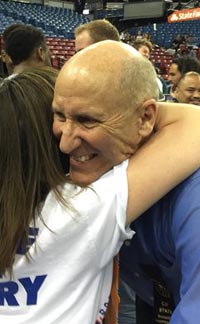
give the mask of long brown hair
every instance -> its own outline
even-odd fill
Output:
[[[35,68],[17,75],[10,79],[3,82],[0,86],[0,155],[1,159],[0,166],[0,271],[1,275],[7,270],[12,274],[12,266],[18,245],[22,242],[26,243],[28,238],[28,228],[31,220],[35,221],[35,210],[48,194],[51,189],[55,190],[56,194],[62,199],[58,189],[58,185],[63,184],[66,180],[63,170],[60,164],[58,149],[54,138],[52,134],[52,124],[53,116],[51,108],[54,85],[56,79],[57,73],[54,69],[45,67],[46,68]]]

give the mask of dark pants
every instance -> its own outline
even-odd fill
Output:
[[[129,287],[122,279],[120,279],[119,292],[120,297],[119,318],[119,324],[154,324],[153,313],[153,307],[148,304],[135,294],[134,290]]]
[[[120,278],[119,289],[120,300],[119,313],[119,324],[136,324],[136,313],[135,296],[135,292],[121,279]]]
[[[141,299],[141,298],[136,295],[136,323],[139,324],[154,324],[153,313],[153,307],[148,304]]]

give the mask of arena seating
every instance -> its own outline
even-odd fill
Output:
[[[199,20],[190,20],[192,21],[187,21],[175,23],[161,23],[153,24],[141,27],[134,27],[129,30],[129,32],[135,35],[137,35],[138,29],[142,30],[142,34],[149,33],[150,33],[153,42],[161,47],[168,48],[170,47],[176,35],[179,34],[183,35],[183,34],[187,33],[195,36],[195,40],[199,46],[200,41],[200,25]]]
[[[161,71],[160,72],[164,79],[167,79],[169,68],[172,62],[173,56],[169,54],[167,54],[164,50],[159,48],[154,48],[151,54],[151,58],[150,58],[152,62],[155,66],[157,68]]]
[[[89,21],[89,19],[83,15],[81,15],[71,9],[67,9],[31,4],[14,2],[10,2],[0,1],[0,35],[8,25],[15,23],[21,23],[30,24],[42,30],[46,37],[47,41],[52,57],[52,62],[55,67],[60,68],[66,60],[67,60],[75,53],[74,42],[74,29],[79,25]]]
[[[88,21],[89,20],[86,16],[78,14],[78,13],[71,9],[53,7],[40,5],[23,3],[13,2],[0,1],[0,33],[10,24],[17,22],[20,22],[33,25],[34,26],[41,29],[47,37],[55,37],[73,39],[74,37],[74,29],[79,25]]]
[[[32,25],[42,30],[46,37],[48,46],[49,46],[52,57],[52,62],[55,67],[60,68],[66,60],[67,60],[75,53],[74,42],[74,31],[77,26],[90,20],[87,17],[78,13],[71,9],[53,7],[34,4],[23,3],[19,2],[5,1],[0,0],[0,36],[8,25],[19,22]],[[150,24],[142,27],[133,27],[128,31],[136,36],[139,28],[142,32],[142,34],[149,33],[153,42],[159,46],[154,49],[151,55],[151,59],[154,65],[159,68],[164,78],[167,78],[169,67],[172,61],[172,55],[167,54],[164,49],[169,48],[173,40],[178,33],[182,35],[186,33],[194,35],[197,45],[199,45],[200,31],[200,25],[198,20],[190,21],[169,24],[165,23]],[[116,16],[121,16],[122,12],[121,10],[100,10],[98,18],[103,18],[103,13],[108,19],[110,14]],[[200,60],[200,50],[198,47],[194,49],[194,53]]]
[[[75,47],[74,40],[70,39],[59,38],[55,37],[49,38],[51,37],[47,37],[46,40],[48,46],[51,54],[52,61],[52,65],[57,68],[60,69],[65,62],[75,53]]]

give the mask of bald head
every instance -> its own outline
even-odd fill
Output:
[[[144,59],[138,51],[126,44],[115,41],[106,40],[92,45],[86,48],[72,57],[64,66],[60,72],[56,85],[56,90],[60,88],[60,85],[65,83],[65,87],[62,87],[64,91],[71,90],[76,91],[85,91],[93,89],[97,93],[101,93],[104,97],[109,91],[109,98],[115,99],[120,102],[123,101],[123,106],[127,100],[129,106],[132,105],[137,106],[144,101],[150,98],[157,99],[158,94],[157,87],[156,74],[151,63]]]

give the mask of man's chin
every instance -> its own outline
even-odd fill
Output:
[[[79,169],[73,166],[70,166],[69,174],[70,178],[73,183],[82,187],[84,187],[90,185],[94,182],[98,180],[100,178],[111,169],[112,169],[113,166],[107,165],[103,166],[96,166],[95,168],[88,170],[90,169],[84,170],[79,168]]]
[[[99,175],[90,176],[92,175],[85,175],[72,172],[70,172],[69,175],[72,182],[77,185],[83,187],[85,187],[92,184],[94,182],[101,177],[101,175],[97,176]]]

